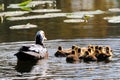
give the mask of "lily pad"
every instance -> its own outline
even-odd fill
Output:
[[[36,10],[32,10],[31,12],[39,13],[48,12],[60,12],[62,10],[58,9],[40,9]]]
[[[34,25],[32,24],[28,23],[24,25],[19,25],[11,26],[10,29],[25,29],[36,28],[37,26],[38,25]]]
[[[34,19],[38,19],[49,18],[53,18],[55,16],[45,15],[31,15],[33,16],[29,16],[17,17],[10,17],[6,19],[12,21],[21,20],[25,20]]]
[[[78,15],[76,14],[81,15],[89,15],[102,14],[106,12],[101,10],[96,10],[94,11],[85,11],[73,12],[73,14],[75,14]]]
[[[65,15],[69,13],[47,13],[45,15],[56,17],[65,17],[67,16]]]
[[[110,23],[120,23],[120,16],[114,16],[110,17],[104,17],[103,19],[107,20],[109,24]]]
[[[117,20],[108,20],[108,23],[120,23],[120,19],[115,19]]]
[[[85,20],[81,19],[67,19],[63,21],[66,23],[76,23],[85,22]]]
[[[84,14],[73,14],[69,15],[66,15],[67,18],[82,18],[86,15]],[[93,17],[94,17],[94,15],[88,15],[86,16]]]
[[[108,11],[113,12],[120,12],[120,8],[110,8],[112,9],[108,9]]]
[[[23,6],[26,7],[30,7],[28,8],[32,7],[39,6],[37,5],[48,3],[48,4],[52,4],[54,2],[52,1],[32,1],[28,4]],[[6,7],[9,8],[20,8],[22,7],[18,5],[21,5],[19,3],[17,4],[11,4],[8,6]]]
[[[19,16],[30,12],[26,11],[10,11],[8,12],[2,12],[1,11],[0,16]]]

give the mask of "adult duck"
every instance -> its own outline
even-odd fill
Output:
[[[43,43],[45,39],[46,41],[47,37],[46,39],[45,34],[43,30],[41,30],[37,32],[35,38],[35,44],[34,45],[26,46],[22,46],[19,50],[15,55],[16,56],[18,60],[37,60],[41,59],[48,58],[48,52]]]

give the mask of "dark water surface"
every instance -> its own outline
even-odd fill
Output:
[[[96,0],[98,1],[92,0],[55,0],[56,4],[55,8],[63,10],[60,12],[63,13],[68,13],[84,11],[89,11],[100,10],[106,12],[102,14],[97,14],[90,18],[88,22],[89,23],[66,23],[63,21],[69,18],[65,17],[60,17],[48,18],[36,19],[18,20],[12,21],[4,19],[4,21],[0,23],[0,80],[120,80],[120,54],[119,56],[120,50],[120,23],[114,24],[115,23],[110,23],[103,19],[105,17],[115,16],[119,16],[120,12],[112,12],[108,11],[108,9],[115,8],[119,8],[120,6],[120,1],[118,0]],[[70,64],[71,63],[66,63],[65,58],[57,58],[53,56],[59,45],[63,46],[65,48],[70,48],[73,44],[77,44],[81,47],[85,47],[89,44],[102,45],[110,45],[113,50],[113,56],[112,61],[108,63],[102,62],[98,62],[83,63],[85,62]],[[14,55],[21,46],[25,45],[34,44],[34,36],[36,32],[41,29],[44,30],[48,39],[45,43],[49,53],[49,57],[48,60],[43,60],[33,63],[35,62],[19,62]],[[11,4],[15,4],[21,2],[20,0],[1,0],[0,3],[4,3],[5,5],[5,10],[1,11],[0,13],[10,11],[16,11],[21,9],[6,8]],[[39,26],[37,28],[27,29],[11,29],[8,27],[16,25],[26,24],[29,23]],[[31,13],[33,12],[20,16],[26,16],[37,15],[46,14],[44,13]],[[36,6],[37,9],[41,8],[41,6]],[[49,8],[54,8],[52,7],[46,7]]]

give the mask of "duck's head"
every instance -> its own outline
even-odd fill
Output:
[[[37,44],[43,45],[43,42],[48,39],[45,37],[45,34],[43,30],[41,30],[37,32],[35,37],[36,43]]]

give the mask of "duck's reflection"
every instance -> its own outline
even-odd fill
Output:
[[[48,68],[47,60],[43,60],[29,61],[22,61],[18,60],[17,63],[16,67],[15,65],[15,69],[17,72],[24,73],[37,74],[38,74],[42,76],[45,76],[46,74],[46,72]]]

